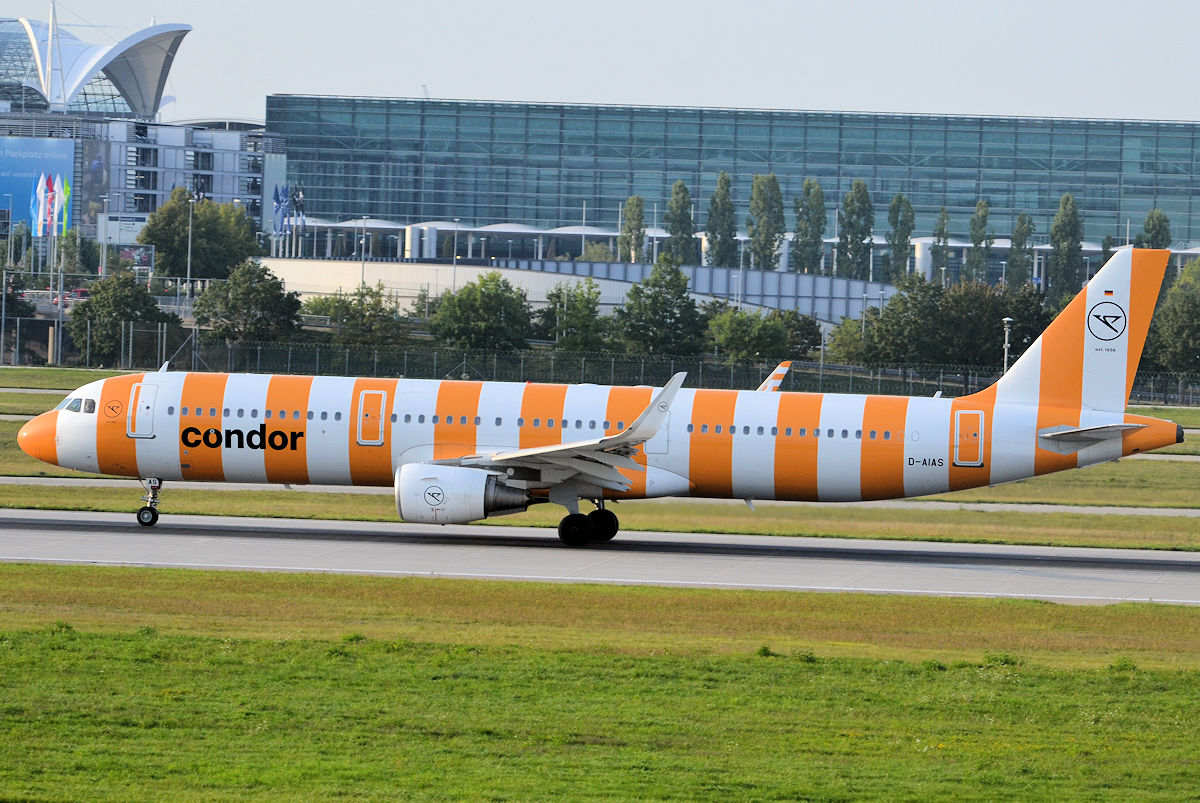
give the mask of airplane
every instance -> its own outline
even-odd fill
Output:
[[[1124,412],[1170,254],[1162,250],[1124,249],[1116,253],[1004,376],[985,390],[959,398],[683,389],[684,373],[675,374],[662,388],[474,381],[174,372],[165,370],[96,380],[69,394],[58,407],[25,423],[17,438],[28,455],[61,467],[140,479],[146,489],[137,522],[155,525],[164,480],[392,486],[401,520],[433,524],[463,523],[525,510],[535,503],[553,502],[568,511],[557,526],[560,540],[569,547],[609,541],[620,527],[610,502],[653,497],[850,501],[913,497],[994,484],[1090,465],[1182,442],[1183,430],[1176,423]],[[580,513],[580,500],[593,501],[595,511]]]

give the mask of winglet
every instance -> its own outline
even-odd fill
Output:
[[[601,448],[608,449],[619,446],[634,446],[649,440],[659,431],[667,417],[674,399],[686,378],[686,372],[680,372],[675,374],[629,427],[620,433],[601,441]]]
[[[161,374],[163,372],[167,372],[169,367],[169,359],[162,364],[158,370]]]
[[[759,392],[771,392],[778,391],[792,363],[789,359],[788,361],[781,362],[761,384],[756,390]]]

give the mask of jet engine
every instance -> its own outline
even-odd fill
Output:
[[[530,496],[527,491],[503,484],[498,476],[480,469],[434,464],[414,463],[401,466],[395,475],[394,489],[398,514],[404,521],[442,524],[465,523],[493,516],[522,512],[530,505]]]

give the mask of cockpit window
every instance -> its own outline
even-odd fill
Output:
[[[68,399],[66,407],[64,409],[71,412],[80,412],[82,407],[82,399],[78,398]]]
[[[83,406],[83,412],[87,414],[94,414],[96,407],[96,401],[93,399],[85,399]]]

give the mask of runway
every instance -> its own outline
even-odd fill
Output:
[[[664,585],[669,586],[1025,598],[1080,604],[1140,601],[1200,605],[1200,553],[758,536],[628,532],[612,542],[583,549],[565,549],[550,529],[477,525],[439,527],[399,523],[316,521],[168,515],[153,529],[138,527],[131,514],[51,511],[5,510],[0,511],[0,561],[293,572],[320,572],[526,581]]]

